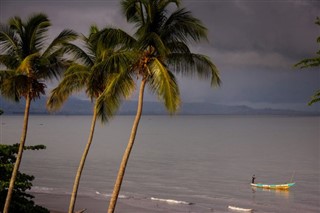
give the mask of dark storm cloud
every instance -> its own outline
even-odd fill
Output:
[[[316,17],[320,15],[320,1],[294,0],[243,0],[184,0],[183,5],[205,24],[208,29],[209,44],[204,42],[198,45],[193,45],[191,50],[208,55],[219,68],[223,82],[222,87],[212,90],[208,81],[203,82],[178,78],[180,84],[182,97],[184,102],[195,101],[200,101],[231,104],[246,103],[258,104],[262,103],[279,104],[291,104],[296,103],[305,104],[320,84],[319,71],[300,71],[292,66],[302,59],[314,56],[319,47],[316,42],[316,38],[320,35],[319,27],[314,24]],[[62,29],[70,28],[82,33],[86,34],[91,24],[96,24],[100,27],[109,26],[119,27],[129,32],[133,32],[133,25],[127,24],[120,10],[120,1],[116,0],[112,1],[105,0],[101,1],[58,0],[30,1],[0,0],[0,13],[1,23],[6,22],[8,18],[17,15],[26,17],[35,12],[45,12],[52,21],[53,26],[50,35],[57,35]],[[147,99],[155,99],[152,95],[148,94]]]
[[[313,1],[258,1],[186,1],[185,4],[207,27],[209,31],[209,39],[210,43],[197,46],[198,51],[211,55],[221,68],[236,71],[240,69],[259,69],[282,70],[290,67],[304,57],[312,57],[317,50],[316,39],[319,34],[319,28],[314,24],[316,17],[320,15],[320,3]]]
[[[118,1],[80,1],[72,0],[64,1],[60,0],[56,1],[26,1],[28,0],[18,1],[13,0],[9,1],[5,1],[1,0],[1,22],[5,22],[9,18],[16,15],[25,18],[31,14],[41,12],[47,14],[52,23],[52,31],[58,33],[63,29],[67,28],[76,30],[77,32],[87,34],[90,25],[95,24],[102,28],[102,27],[109,26],[118,27],[130,31],[131,27],[126,22],[124,17],[120,15],[121,13]]]
[[[311,52],[309,50],[315,50],[315,38],[319,35],[319,30],[314,23],[317,16],[320,16],[320,4],[313,1],[260,1],[255,1],[186,1],[186,5],[205,23],[209,30],[209,37],[215,49],[223,51],[246,51],[269,52],[278,52],[276,53],[292,56],[297,55],[300,57]]]
[[[314,24],[316,17],[320,15],[320,1],[258,1],[186,1],[185,5],[208,27],[210,43],[195,47],[196,51],[210,55],[220,70],[223,82],[222,87],[212,92],[203,84],[190,92],[188,83],[183,84],[183,90],[187,91],[186,96],[196,97],[200,101],[222,102],[231,104],[244,102],[253,104],[264,103],[276,104],[280,103],[289,104],[298,103],[305,104],[316,89],[320,88],[320,73],[316,71],[303,71],[293,68],[294,64],[304,58],[314,57],[319,48],[316,39],[320,34],[319,26]]]

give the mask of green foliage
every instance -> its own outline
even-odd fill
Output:
[[[29,213],[49,213],[49,211],[41,206],[35,205],[32,199],[35,197],[25,192],[30,189],[31,189],[32,185],[32,181],[34,180],[34,176],[18,172],[18,173],[13,193],[12,201],[10,207],[10,212]],[[0,209],[3,209],[12,172],[16,159],[16,155],[18,152],[19,144],[10,145],[6,145],[0,144]],[[37,145],[35,146],[27,146],[23,149],[28,150],[38,150],[45,149],[45,145]]]
[[[319,51],[316,52],[316,57],[312,58],[304,59],[298,63],[294,65],[295,67],[302,68],[306,68],[319,67],[320,65],[320,48]],[[320,101],[320,90],[317,90],[313,96],[312,95],[311,101],[307,104],[310,105],[311,105],[315,103]],[[318,17],[317,16],[315,24],[319,25],[320,27],[320,18]],[[317,43],[320,45],[320,35],[317,39]]]
[[[58,110],[68,98],[72,94],[79,91],[84,90],[89,98],[94,102],[97,99],[101,100],[99,105],[96,109],[98,117],[102,122],[106,122],[111,117],[115,114],[120,105],[120,97],[125,97],[133,91],[134,87],[131,78],[128,79],[129,76],[127,71],[135,56],[134,52],[127,48],[133,45],[134,39],[129,35],[120,29],[108,28],[100,30],[94,25],[90,29],[90,33],[87,37],[83,35],[81,38],[84,45],[84,50],[75,44],[69,44],[65,46],[68,52],[73,58],[75,62],[69,66],[65,72],[62,80],[56,88],[52,90],[51,95],[46,103],[49,110]],[[98,99],[103,94],[107,94],[108,99]],[[123,77],[120,73],[125,74]]]
[[[45,92],[45,81],[49,79],[57,78],[65,67],[69,62],[65,59],[63,57],[66,52],[65,45],[77,38],[77,34],[70,30],[63,30],[47,47],[45,46],[48,35],[49,27],[51,26],[50,21],[46,15],[41,13],[30,16],[26,21],[17,16],[9,19],[7,24],[0,24],[0,66],[6,67],[6,70],[0,70],[0,91],[3,96],[12,100],[18,101],[23,97],[29,96],[33,99],[40,98]]]
[[[184,8],[179,7],[181,1],[175,0],[121,0],[122,10],[126,17],[128,22],[135,23],[136,29],[135,37],[136,41],[134,45],[135,50],[139,52],[140,56],[131,68],[132,73],[138,78],[147,79],[147,85],[158,97],[162,101],[169,112],[173,113],[177,111],[180,105],[180,96],[179,89],[174,74],[177,73],[189,77],[197,76],[201,79],[205,79],[211,77],[211,86],[220,85],[220,79],[218,70],[211,60],[207,56],[190,52],[188,45],[192,42],[199,42],[203,40],[207,40],[207,30],[200,20],[194,17],[191,12]],[[106,100],[106,97],[98,99],[98,105],[100,105],[100,100]]]
[[[320,101],[320,90],[316,91],[312,97],[312,100],[307,104],[310,105],[311,105],[315,103]]]

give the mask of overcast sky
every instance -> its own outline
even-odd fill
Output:
[[[210,82],[196,79],[179,79],[179,83],[183,102],[206,102],[233,105],[244,104],[255,107],[285,107],[298,109],[307,108],[306,104],[315,90],[320,89],[320,69],[309,69],[301,70],[293,68],[294,64],[305,58],[315,57],[315,53],[319,50],[319,46],[316,42],[316,38],[320,35],[320,27],[314,23],[317,16],[320,16],[320,1],[295,0],[186,0],[182,4],[202,21],[209,31],[209,42],[205,42],[192,46],[193,51],[207,55],[212,59],[219,69],[223,83],[219,88],[210,89]],[[114,0],[87,1],[71,0],[0,0],[0,13],[1,23],[7,22],[8,18],[18,15],[24,18],[35,12],[43,12],[48,15],[52,23],[50,35],[57,35],[62,29],[69,28],[86,35],[91,24],[95,24],[100,27],[109,26],[119,27],[129,32],[134,32],[134,26],[127,24],[120,11],[120,1]],[[155,99],[149,93],[146,98],[151,101]],[[319,109],[320,104],[312,106]]]

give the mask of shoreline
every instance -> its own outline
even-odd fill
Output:
[[[197,207],[192,205],[178,204],[172,204],[164,202],[159,201],[155,201],[147,199],[131,198],[130,199],[124,198],[119,198],[117,204],[117,212],[128,213],[156,213],[179,212],[188,212],[191,210],[195,211]],[[68,212],[68,210],[70,195],[66,194],[55,194],[36,192],[31,193],[36,197],[33,199],[36,204],[44,207],[49,209],[50,213],[64,213]],[[108,198],[96,198],[84,195],[78,195],[75,208],[75,211],[86,209],[85,213],[105,213],[107,210],[109,202]]]

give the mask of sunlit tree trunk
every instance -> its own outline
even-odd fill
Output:
[[[30,94],[28,94],[26,98],[26,102],[24,115],[24,119],[22,133],[21,137],[20,142],[19,148],[16,160],[10,181],[10,182],[6,199],[3,211],[3,213],[9,213],[9,210],[12,196],[16,179],[21,161],[23,153],[25,143],[26,139],[28,126],[29,112],[30,108],[31,100]]]
[[[96,107],[94,107],[94,109],[91,126],[89,137],[85,148],[80,162],[74,182],[73,189],[71,196],[68,213],[72,213],[74,212],[74,208],[76,201],[77,194],[81,176],[84,166],[89,150],[91,145],[94,133],[97,115]]]
[[[114,212],[118,197],[121,187],[125,172],[127,163],[134,143],[138,127],[142,112],[144,91],[147,79],[145,78],[143,79],[142,79],[140,87],[138,104],[137,111],[130,136],[127,147],[123,156],[118,173],[118,175],[115,183],[113,192],[110,201],[108,211],[108,213],[112,213]]]

